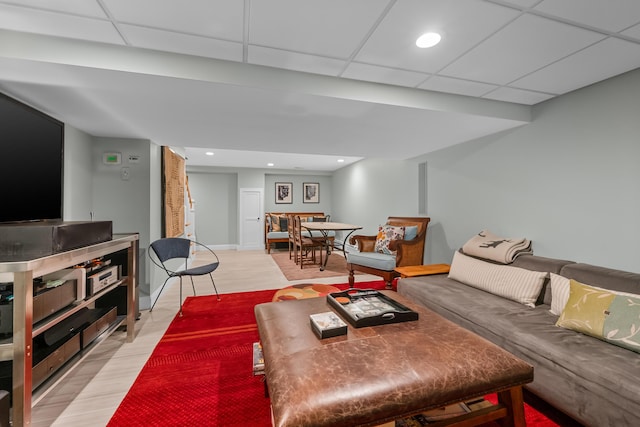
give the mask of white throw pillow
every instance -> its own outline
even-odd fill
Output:
[[[456,251],[450,269],[449,278],[486,291],[499,296],[521,303],[530,307],[534,307],[542,288],[544,280],[548,273],[532,271],[516,267],[494,264],[473,258]]]
[[[570,292],[570,280],[554,273],[550,273],[550,283],[552,296],[550,312],[555,315],[560,316],[569,298]]]

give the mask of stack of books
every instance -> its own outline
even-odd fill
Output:
[[[435,409],[416,415],[393,421],[375,427],[422,427],[437,423],[445,420],[463,415],[477,410],[492,406],[492,404],[482,398],[470,401],[462,402]]]
[[[253,375],[264,375],[264,359],[261,344],[258,342],[253,342]]]

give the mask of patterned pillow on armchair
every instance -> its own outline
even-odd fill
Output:
[[[405,233],[405,226],[399,226],[383,225],[385,226],[380,226],[377,234],[376,239],[374,250],[376,252],[393,255],[397,252],[395,251],[391,251],[389,247],[392,240],[400,240],[404,239]]]

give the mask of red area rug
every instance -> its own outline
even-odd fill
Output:
[[[253,308],[256,304],[271,301],[276,290],[224,294],[219,302],[212,296],[188,297],[183,307],[184,317],[175,317],[110,421],[108,427],[213,426],[241,426],[266,427],[271,425],[269,399],[265,397],[263,379],[252,375],[252,343],[259,340]],[[551,427],[557,425],[526,404],[525,411],[528,426]],[[377,287],[384,284],[380,281],[361,283],[358,287]],[[347,285],[334,285],[345,290]]]
[[[183,306],[183,317],[175,317],[107,426],[148,427],[183,426],[271,426],[269,401],[264,395],[264,386],[261,378],[252,375],[252,343],[258,341],[258,333],[253,309],[256,304],[271,301],[275,290],[221,295],[221,302],[213,296],[188,297]]]

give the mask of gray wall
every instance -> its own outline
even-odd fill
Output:
[[[195,203],[195,229],[196,239],[200,242],[207,245],[225,245],[238,243],[237,227],[238,221],[238,175],[234,173],[209,173],[189,172],[189,186],[192,197]]]
[[[93,138],[89,135],[68,125],[65,125],[64,156],[63,220],[68,221],[86,221],[91,219],[90,213],[92,210],[92,200],[91,196],[92,188],[93,165],[92,158],[92,146]]]
[[[428,163],[428,213],[434,222],[429,236],[430,262],[450,262],[453,252],[474,234],[485,228],[505,237],[526,237],[532,240],[535,254],[572,260],[638,272],[640,253],[637,241],[640,236],[640,166],[640,69],[627,74],[560,97],[534,107],[534,122],[513,131],[432,153],[424,158]]]
[[[95,220],[112,220],[114,233],[124,233],[135,232],[139,233],[139,246],[140,308],[149,308],[149,296],[158,290],[163,281],[150,271],[147,260],[146,251],[150,243],[152,228],[152,212],[160,211],[161,205],[152,206],[150,202],[159,200],[156,187],[152,193],[151,165],[152,155],[155,163],[160,161],[154,149],[150,149],[152,143],[148,140],[105,138],[94,138],[92,149],[93,176],[92,185],[92,206]],[[122,156],[122,165],[104,165],[101,156],[106,152],[119,152]],[[121,179],[121,170],[124,166],[129,168],[129,180]],[[128,159],[129,155],[139,155],[139,163],[130,163]]]
[[[418,216],[418,163],[413,161],[407,161],[383,159],[365,159],[354,164],[340,169],[333,174],[332,181],[332,199],[333,211],[332,220],[363,226],[363,230],[356,232],[359,234],[372,235],[377,233],[378,226],[385,223],[388,216]]]
[[[276,211],[303,211],[332,213],[332,180],[329,174],[312,174],[279,172],[275,173],[271,170],[261,169],[213,167],[187,167],[190,190],[196,206],[195,213],[196,234],[198,241],[206,245],[217,246],[239,245],[238,218],[239,214],[238,197],[241,188],[264,188],[264,202],[265,212]],[[293,182],[293,204],[275,204],[275,181]],[[302,202],[302,182],[316,182],[320,184],[320,202],[311,204]]]
[[[140,250],[139,263],[141,299],[140,308],[149,307],[149,293],[157,290],[164,279],[153,278],[149,271],[146,255],[146,249],[151,241],[160,237],[161,221],[160,147],[147,140],[139,140],[100,138],[94,137],[65,124],[64,219],[68,221],[77,220],[91,220],[90,211],[96,220],[109,220],[113,222],[114,233],[136,232],[140,234]],[[116,151],[122,153],[123,163],[118,166],[107,166],[102,163],[102,153]],[[120,177],[120,167],[130,167],[130,179],[124,182]],[[140,163],[128,163],[128,154],[136,154],[140,156]]]
[[[333,221],[332,206],[332,181],[330,176],[314,175],[269,174],[265,175],[265,212],[324,212],[332,215]],[[275,182],[283,182],[292,183],[292,204],[275,204]],[[303,183],[319,183],[319,203],[303,203]]]

